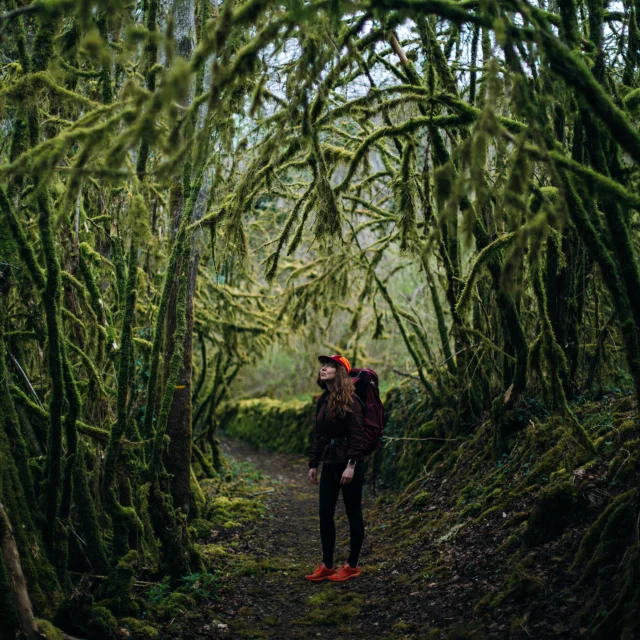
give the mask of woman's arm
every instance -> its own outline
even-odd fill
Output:
[[[316,431],[313,445],[311,451],[309,455],[309,468],[318,468],[322,451],[321,450],[321,445]]]
[[[349,458],[360,459],[365,458],[366,438],[363,428],[363,405],[358,396],[354,393],[352,405],[352,409],[347,416],[347,425],[348,449],[347,454]]]

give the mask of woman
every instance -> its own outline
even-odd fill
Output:
[[[345,357],[339,355],[319,356],[321,367],[317,382],[324,390],[317,402],[316,423],[314,442],[309,459],[309,478],[312,483],[320,485],[319,499],[320,530],[323,553],[323,561],[313,573],[305,577],[310,581],[320,581],[329,580],[339,582],[360,576],[358,558],[364,538],[364,524],[361,505],[364,474],[364,449],[366,442],[362,428],[363,422],[363,405],[354,390],[353,380],[349,376],[351,366]],[[333,563],[336,535],[334,516],[338,495],[341,489],[350,527],[350,553],[347,561],[337,572]],[[317,478],[317,467],[321,461],[323,465],[320,482]]]

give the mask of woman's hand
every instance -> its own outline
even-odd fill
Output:
[[[317,479],[317,468],[310,468],[309,471],[309,479],[312,483],[316,484],[320,484],[319,483]]]
[[[352,481],[354,474],[354,468],[348,464],[344,471],[341,478],[340,484],[343,486],[350,483]]]

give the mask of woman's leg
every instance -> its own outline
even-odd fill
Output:
[[[331,464],[323,463],[320,481],[319,502],[320,529],[323,554],[323,562],[327,568],[332,568],[336,536],[334,516],[340,485],[335,480],[335,474]]]
[[[356,567],[363,542],[365,533],[364,522],[362,512],[362,495],[364,476],[364,464],[361,462],[357,462],[352,481],[348,484],[342,487],[344,503],[350,526],[350,553],[348,558],[348,562],[352,569]]]

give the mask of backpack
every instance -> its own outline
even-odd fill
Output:
[[[375,371],[371,369],[360,369],[356,368],[350,370],[350,375],[354,380],[356,392],[363,404],[363,429],[366,435],[367,443],[365,451],[365,455],[370,455],[383,446],[382,439],[384,428],[384,407],[380,399],[378,383],[378,377]]]

